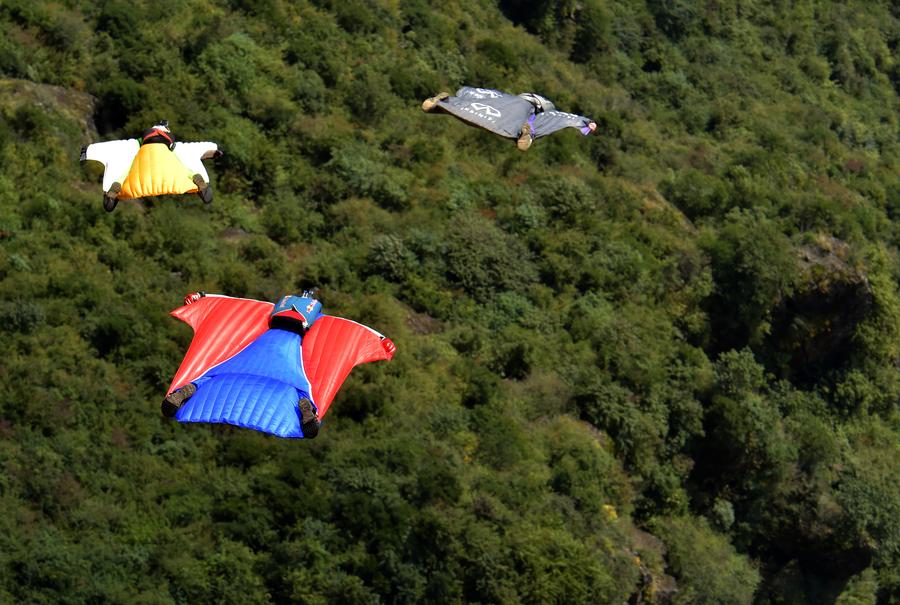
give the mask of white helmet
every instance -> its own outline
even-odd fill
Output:
[[[532,104],[538,112],[551,111],[555,109],[555,105],[549,100],[535,93],[522,93],[517,95]]]

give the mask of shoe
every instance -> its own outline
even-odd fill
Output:
[[[174,417],[184,402],[188,399],[196,392],[197,388],[193,383],[189,383],[166,396],[161,405],[161,409],[164,416],[169,417]]]
[[[112,212],[118,204],[118,196],[121,190],[121,184],[117,182],[113,182],[108,191],[103,194],[103,207],[108,212]]]
[[[517,141],[517,148],[521,151],[527,151],[530,147],[533,141],[532,127],[530,123],[527,122],[523,124],[522,131]]]
[[[422,104],[422,109],[426,112],[430,112],[436,107],[438,102],[445,99],[449,98],[450,94],[446,92],[442,92],[435,96],[425,100]]]
[[[203,178],[200,174],[195,174],[192,179],[195,185],[197,185],[198,190],[197,192],[199,197],[207,204],[211,203],[213,199],[213,194],[211,186]]]
[[[302,398],[298,403],[301,416],[301,426],[304,438],[311,439],[315,438],[318,434],[319,430],[319,423],[316,414],[313,410],[311,401],[306,398]]]

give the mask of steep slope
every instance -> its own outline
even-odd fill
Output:
[[[210,2],[11,2],[0,5],[0,344],[0,602],[821,603],[843,598],[893,604],[900,593],[900,493],[897,488],[900,384],[898,97],[900,19],[889,2],[568,2]],[[318,440],[298,445],[228,428],[172,425],[157,408],[191,334],[166,314],[197,289],[269,300],[310,285],[320,286],[327,311],[372,325],[399,344],[392,363],[359,369],[336,400]],[[208,208],[192,197],[125,202],[111,215],[101,209],[98,170],[77,162],[80,146],[92,140],[130,137],[160,117],[170,120],[177,138],[217,140],[227,154],[210,167],[217,200]],[[539,141],[524,155],[506,141],[417,109],[423,98],[465,84],[541,92],[565,109],[597,118],[600,137],[563,133]]]

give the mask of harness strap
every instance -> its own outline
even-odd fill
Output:
[[[142,142],[151,137],[156,136],[161,136],[168,140],[170,145],[174,144],[174,142],[170,136],[166,132],[159,129],[155,129],[146,135],[142,138]]]

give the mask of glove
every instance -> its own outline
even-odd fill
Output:
[[[198,291],[187,295],[184,299],[184,304],[189,305],[197,301],[201,298],[206,296],[206,293],[203,291]]]

